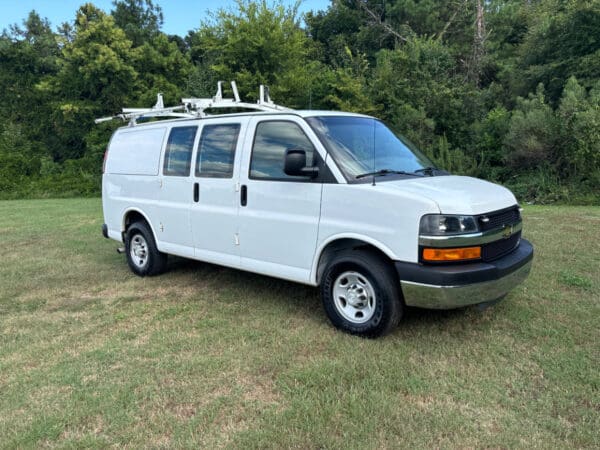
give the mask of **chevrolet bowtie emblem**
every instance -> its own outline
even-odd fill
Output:
[[[505,225],[502,231],[502,236],[505,240],[506,239],[510,238],[513,233],[513,226],[511,225]]]

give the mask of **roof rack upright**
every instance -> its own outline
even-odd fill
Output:
[[[222,91],[222,86],[223,82],[219,81],[216,95],[212,98],[183,98],[182,101],[189,109],[195,111],[200,117],[204,117],[208,115],[204,110],[211,109],[225,109],[238,108],[255,110],[260,111],[291,111],[291,109],[276,104],[272,102],[269,96],[269,88],[264,85],[260,85],[259,99],[256,104],[241,101],[235,80],[231,82],[231,86],[234,97],[227,99],[223,98]]]
[[[230,109],[237,108],[254,110],[259,111],[292,111],[292,109],[275,104],[270,98],[268,86],[260,85],[259,95],[259,99],[256,104],[241,101],[235,80],[231,82],[231,86],[233,94],[233,98],[223,98],[223,82],[218,80],[217,87],[217,91],[214,97],[210,98],[182,98],[182,105],[164,108],[162,93],[157,94],[157,103],[151,108],[123,108],[122,113],[118,115],[96,119],[95,123],[100,123],[116,119],[129,120],[129,126],[135,126],[138,119],[154,117],[171,117],[188,118],[205,117],[211,115],[205,112],[209,109]]]

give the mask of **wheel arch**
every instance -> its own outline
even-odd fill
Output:
[[[391,264],[395,257],[394,253],[386,246],[375,240],[365,236],[354,234],[344,234],[330,237],[320,245],[316,252],[311,273],[311,284],[319,285],[325,268],[336,252],[344,249],[355,248],[369,249]]]
[[[137,208],[130,208],[124,212],[122,216],[121,231],[122,236],[124,242],[124,237],[128,227],[133,223],[137,221],[144,221],[149,228],[153,236],[155,242],[158,242],[156,234],[148,217],[144,212]]]

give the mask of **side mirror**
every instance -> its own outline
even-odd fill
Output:
[[[306,167],[306,154],[305,150],[292,148],[285,151],[284,169],[285,175],[294,176],[302,176],[314,178],[318,175],[318,167]]]

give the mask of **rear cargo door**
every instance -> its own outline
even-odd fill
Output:
[[[240,264],[240,256],[238,242],[238,219],[239,171],[242,145],[247,127],[248,117],[239,117],[229,119],[223,118],[216,121],[207,121],[202,124],[193,166],[193,200],[191,206],[191,219],[196,259],[238,268]]]
[[[193,198],[193,182],[191,172],[191,164],[193,149],[197,140],[198,124],[190,125],[173,126],[170,130],[164,153],[159,182],[160,186],[159,201],[155,231],[159,244],[159,249],[166,252],[183,256],[194,257],[194,250],[190,216],[190,208]]]

